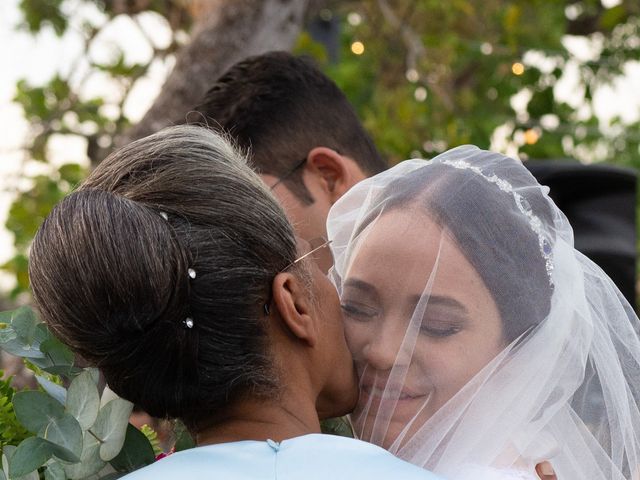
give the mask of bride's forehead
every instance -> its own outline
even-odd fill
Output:
[[[377,299],[387,305],[416,305],[418,299],[430,296],[454,299],[470,312],[491,310],[493,316],[497,315],[497,309],[490,293],[482,278],[458,246],[451,232],[443,228],[432,219],[426,216],[417,217],[406,212],[400,212],[393,215],[381,216],[369,230],[368,234],[360,239],[359,245],[352,254],[352,260],[345,273],[344,287],[353,293],[357,290]]]
[[[430,271],[436,264],[444,261],[446,267],[443,272],[454,273],[462,269],[466,271],[473,268],[458,246],[450,230],[443,227],[430,217],[415,211],[395,210],[379,216],[366,227],[353,242],[351,254],[351,272],[368,268],[387,268],[386,274],[390,277],[403,277],[408,275],[410,271]]]
[[[443,232],[441,227],[424,215],[415,214],[400,210],[395,210],[378,216],[362,229],[351,242],[351,248],[352,258],[358,257],[359,260],[370,260],[378,255],[384,257],[393,256],[397,257],[412,252],[416,254],[420,244],[427,245],[437,244]]]

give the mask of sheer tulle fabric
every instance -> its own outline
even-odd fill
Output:
[[[351,419],[358,437],[382,446],[402,458],[450,478],[503,478],[535,478],[535,464],[549,460],[559,479],[640,479],[640,344],[637,317],[606,273],[574,249],[571,226],[547,195],[547,188],[539,185],[518,161],[469,146],[453,149],[429,161],[411,159],[357,185],[332,208],[327,225],[335,262],[330,274],[339,291],[345,315],[345,330],[361,379],[361,400]]]

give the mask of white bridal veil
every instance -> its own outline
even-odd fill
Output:
[[[441,474],[445,478],[479,478],[491,471],[519,478],[533,478],[536,463],[549,461],[559,479],[640,479],[640,346],[638,317],[605,273],[574,248],[572,229],[547,192],[517,160],[464,145],[429,160],[408,160],[355,186],[331,210],[327,225],[335,262],[331,275],[339,291],[345,317],[345,330],[361,379],[361,399],[352,419],[358,437],[383,446],[399,457]]]

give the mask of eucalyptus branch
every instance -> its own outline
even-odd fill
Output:
[[[104,442],[104,440],[99,437],[90,429],[88,429],[87,432],[92,436],[101,444],[105,443]]]

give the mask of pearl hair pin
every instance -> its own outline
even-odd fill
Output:
[[[189,317],[186,317],[182,322],[185,328],[190,329],[194,328],[194,322],[193,318]],[[191,268],[187,268],[187,272],[190,279],[195,279],[197,275],[195,269]],[[166,221],[168,221],[168,215],[167,213],[163,211],[159,211],[159,215]]]

